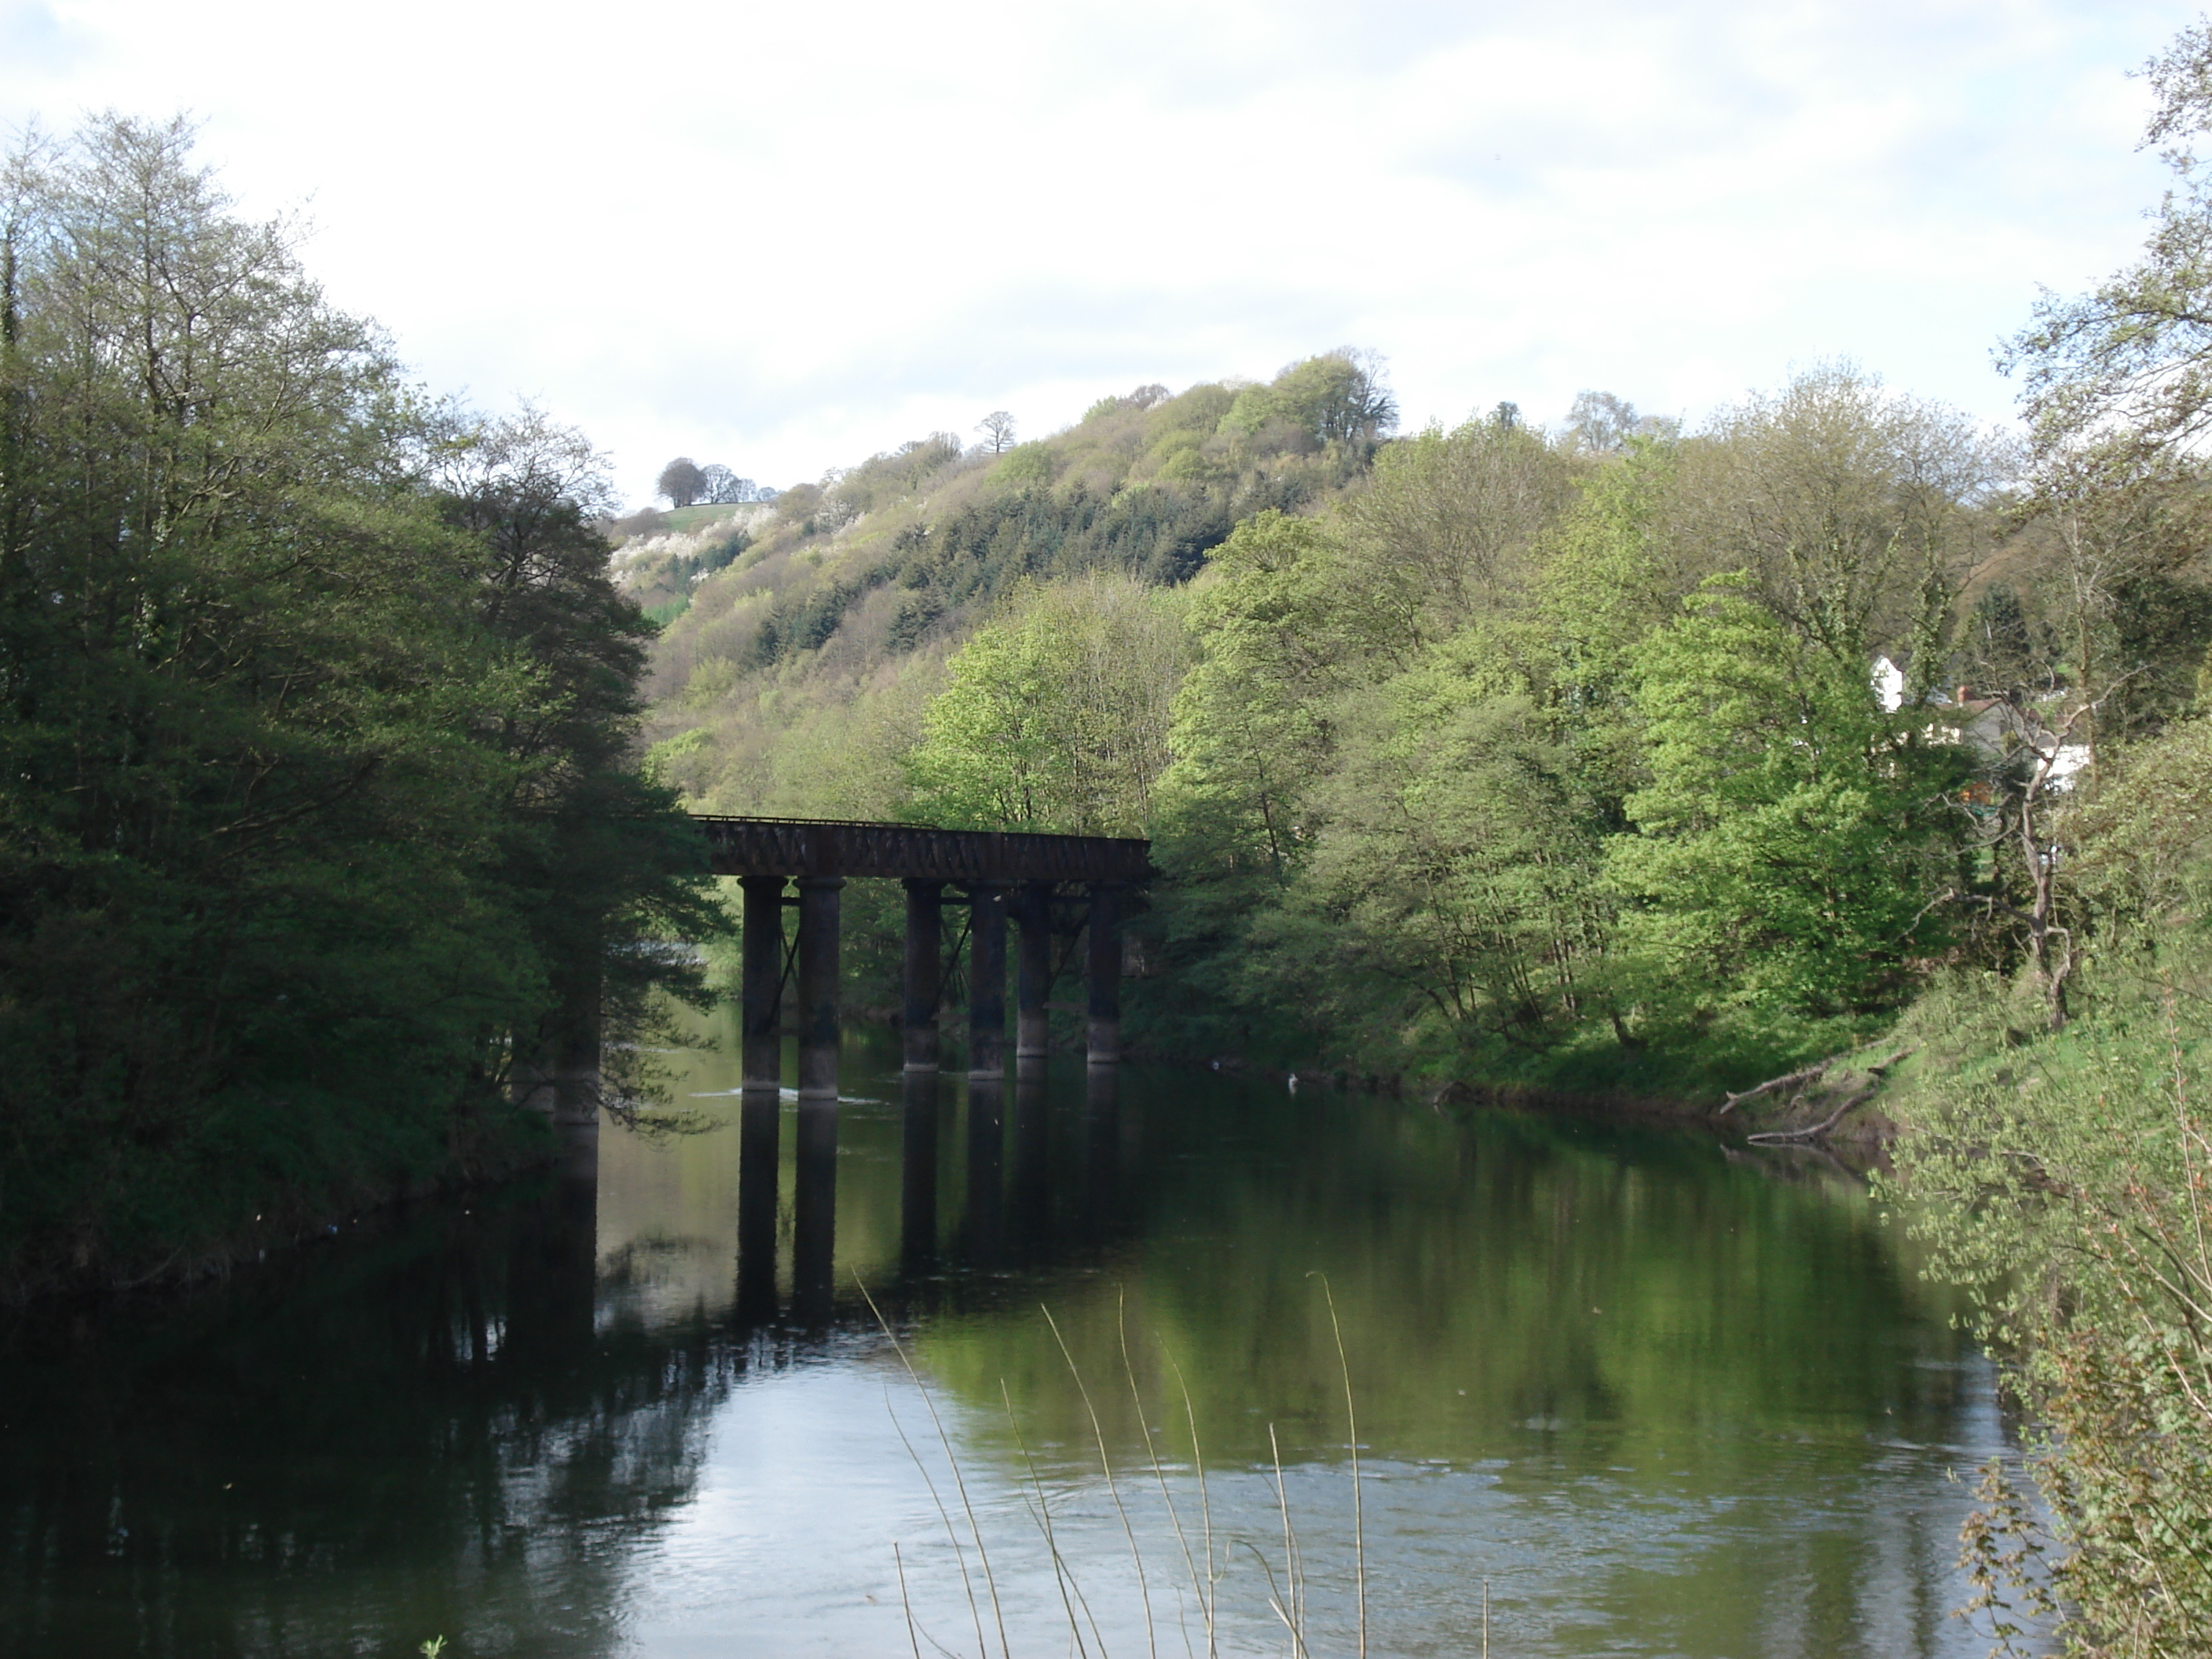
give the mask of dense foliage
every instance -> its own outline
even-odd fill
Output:
[[[793,544],[773,533],[705,581],[663,647],[654,764],[702,805],[1152,836],[1167,876],[1140,927],[1149,974],[1132,994],[1149,1041],[1187,1052],[1261,1051],[1296,1064],[1650,1090],[1747,1080],[1892,1018],[1933,961],[1962,950],[2003,955],[1987,919],[2011,879],[1960,802],[1969,784],[2002,793],[2018,757],[1964,744],[1935,688],[1982,667],[1965,620],[1975,574],[2002,552],[2023,580],[2039,568],[2003,514],[2008,449],[1948,411],[1897,397],[1846,366],[1820,369],[1686,434],[1640,422],[1617,398],[1585,398],[1583,420],[1547,434],[1507,405],[1459,428],[1379,442],[1377,372],[1342,353],[1294,365],[1269,386],[1107,399],[1071,432],[981,460],[926,440],[830,483],[805,514],[842,492],[854,512],[811,574],[788,580]],[[1152,501],[1158,477],[1212,455],[1253,465],[1233,493],[1204,498],[1234,524],[1194,577],[1145,549],[1079,538],[1099,503]],[[2024,708],[2063,675],[2032,642],[2008,689]],[[1911,696],[1886,708],[1871,672],[1879,653],[1912,665]],[[857,927],[864,975],[896,960],[886,930]],[[1980,920],[1945,895],[1984,900]]]
[[[1336,351],[1293,365],[1267,386],[1197,386],[1176,396],[1155,385],[1102,400],[1070,431],[998,451],[937,433],[691,530],[685,541],[645,536],[624,550],[624,580],[639,599],[672,620],[655,657],[654,763],[694,802],[716,810],[891,817],[906,809],[903,750],[921,738],[923,706],[943,686],[946,656],[981,623],[1054,586],[1127,578],[1155,586],[1186,583],[1241,521],[1262,510],[1304,511],[1364,477],[1395,414],[1376,365],[1355,353]]]
[[[489,424],[419,398],[373,327],[331,309],[295,262],[283,227],[244,223],[189,157],[189,130],[106,118],[15,158],[0,202],[0,1261],[13,1276],[201,1249],[258,1213],[299,1213],[511,1153],[518,1125],[503,1094],[512,1063],[552,1064],[603,997],[628,1008],[670,969],[629,946],[642,927],[702,924],[690,846],[658,792],[625,763],[650,629],[609,579],[589,450],[532,415]]]

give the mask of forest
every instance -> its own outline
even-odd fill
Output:
[[[708,934],[721,923],[694,833],[635,763],[640,678],[653,629],[610,579],[602,465],[586,442],[528,409],[495,419],[422,392],[374,325],[331,308],[295,260],[289,227],[243,221],[191,155],[190,127],[108,117],[15,155],[0,190],[0,1288],[12,1297],[87,1282],[190,1273],[402,1194],[544,1156],[544,1116],[515,1109],[515,1085],[566,1062],[603,1014],[617,1035],[698,988],[696,970],[641,940]]]
[[[2163,741],[2196,713],[2212,616],[2199,499],[2188,478],[2148,476],[2064,501],[2045,494],[2022,445],[1841,364],[1820,368],[1683,431],[1596,392],[1549,431],[1505,404],[1455,428],[1389,437],[1389,398],[1375,366],[1342,351],[1296,363],[1270,384],[1105,398],[1074,428],[992,459],[943,434],[881,456],[719,533],[727,562],[696,574],[654,655],[652,767],[700,809],[1150,836],[1159,867],[1133,996],[1149,1041],[1167,1051],[1415,1078],[1682,1095],[1740,1086],[1878,1034],[1940,972],[2039,963],[2044,1024],[2062,1024],[2077,982],[2039,851],[2072,797],[2035,769]],[[879,928],[853,994],[888,1004],[892,937]]]

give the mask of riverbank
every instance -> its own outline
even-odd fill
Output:
[[[139,1247],[118,1246],[87,1230],[64,1245],[41,1250],[22,1249],[0,1267],[0,1308],[14,1315],[33,1308],[100,1303],[137,1293],[160,1295],[227,1278],[237,1267],[355,1230],[369,1218],[473,1191],[489,1191],[556,1163],[563,1145],[543,1114],[517,1110],[502,1114],[495,1127],[481,1123],[468,1156],[442,1167],[404,1172],[358,1168],[310,1190],[271,1186],[252,1209],[239,1208],[220,1221],[202,1212],[195,1226],[177,1237],[148,1238],[142,1225]]]
[[[1796,1141],[1850,1149],[1867,1159],[1883,1160],[1902,1129],[1881,1107],[1901,1055],[1877,1033],[1828,1054],[1800,1058],[1825,1029],[1802,1034],[1795,1045],[1772,1042],[1765,1054],[1770,1065],[1779,1056],[1788,1064],[1729,1088],[1715,1079],[1716,1071],[1743,1077],[1748,1055],[1734,1048],[1717,1058],[1712,1051],[1632,1055],[1633,1070],[1684,1079],[1683,1089],[1572,1087],[1526,1077],[1448,1077],[1380,1067],[1287,1063],[1230,1048],[1211,1048],[1143,1036],[1149,1023],[1141,1012],[1128,1024],[1140,1035],[1123,1042],[1124,1060],[1267,1080],[1291,1091],[1324,1088],[1348,1093],[1382,1094],[1437,1109],[1457,1105],[1491,1105],[1707,1131],[1723,1139]],[[868,1004],[845,1009],[845,1018],[902,1029],[901,1009]],[[1054,1053],[1079,1054],[1085,1043],[1079,1027],[1060,1026],[1051,1039]],[[947,1011],[939,1027],[946,1041],[963,1042],[966,1025],[956,1012]],[[1601,1077],[1601,1068],[1584,1065],[1583,1074]],[[1054,1002],[1054,1012],[1073,1013],[1069,1006]]]
[[[1201,1056],[1140,1048],[1130,1058],[1280,1082],[1291,1092],[1324,1087],[1343,1092],[1386,1095],[1439,1110],[1455,1107],[1494,1107],[1596,1118],[1616,1122],[1703,1130],[1727,1141],[1790,1140],[1851,1148],[1867,1155],[1883,1156],[1902,1131],[1879,1109],[1879,1093],[1862,1098],[1850,1067],[1829,1067],[1825,1078],[1803,1079],[1811,1086],[1784,1095],[1783,1107],[1752,1119],[1726,1097],[1718,1104],[1657,1095],[1573,1091],[1522,1082],[1444,1081],[1341,1069],[1322,1071],[1254,1063],[1235,1056]]]

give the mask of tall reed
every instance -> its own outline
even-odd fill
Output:
[[[1125,1385],[1145,1438],[1152,1485],[1157,1489],[1191,1601],[1177,1594],[1177,1624],[1187,1656],[1220,1659],[1220,1589],[1236,1544],[1254,1558],[1266,1584],[1265,1605],[1288,1639],[1291,1659],[1313,1659],[1306,1562],[1291,1504],[1277,1427],[1269,1423],[1267,1476],[1280,1534],[1274,1559],[1251,1540],[1228,1540],[1217,1530],[1200,1430],[1187,1379],[1172,1352],[1163,1352],[1180,1398],[1199,1508],[1194,1539],[1153,1432],[1133,1355],[1123,1298],[1116,1306],[1116,1334]],[[861,1293],[925,1408],[955,1488],[958,1516],[894,1410],[893,1426],[922,1479],[952,1550],[969,1609],[978,1659],[1013,1659],[1005,1604],[975,1504],[943,1414],[910,1352],[862,1285]],[[1042,1470],[1024,1433],[1007,1384],[1000,1379],[1000,1398],[1024,1476],[1017,1485],[1044,1549],[1060,1607],[1067,1648],[1080,1659],[1108,1659],[1107,1635],[1064,1546]],[[1125,1495],[1128,1474],[1117,1467],[1097,1401],[1053,1312],[1040,1309],[1080,1403],[1106,1496],[1127,1550],[1149,1659],[1159,1659],[1161,1617],[1153,1594],[1162,1577],[1147,1555]],[[1320,1279],[1343,1385],[1352,1495],[1356,1653],[1364,1659],[1369,1648],[1367,1566],[1355,1389],[1333,1292],[1325,1277]],[[943,1655],[951,1652],[921,1627],[909,1592],[903,1553],[893,1546],[910,1647],[919,1659],[924,1640]],[[1485,1583],[1483,1651],[1488,1652],[1488,1586]],[[1191,1631],[1186,1609],[1195,1603],[1200,1630]]]

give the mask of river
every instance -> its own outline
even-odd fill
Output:
[[[745,1184],[732,1030],[715,1053],[673,1057],[698,1133],[650,1140],[609,1128],[565,1169],[499,1191],[357,1220],[213,1288],[16,1323],[0,1370],[1,1651],[22,1656],[411,1656],[441,1636],[446,1659],[516,1656],[1286,1653],[1292,1620],[1314,1654],[1357,1652],[1362,1601],[1374,1655],[1975,1656],[1988,1644],[1949,1613],[1966,1593],[1952,1565],[1976,1465],[2008,1450],[1991,1372],[1861,1185],[1811,1155],[1734,1156],[1703,1137],[1587,1120],[1458,1109],[1133,1064],[1103,1081],[1074,1063],[971,1100],[962,1079],[907,1085],[882,1033],[849,1037],[834,1158],[800,1159],[798,1109],[783,1103],[775,1194]]]

